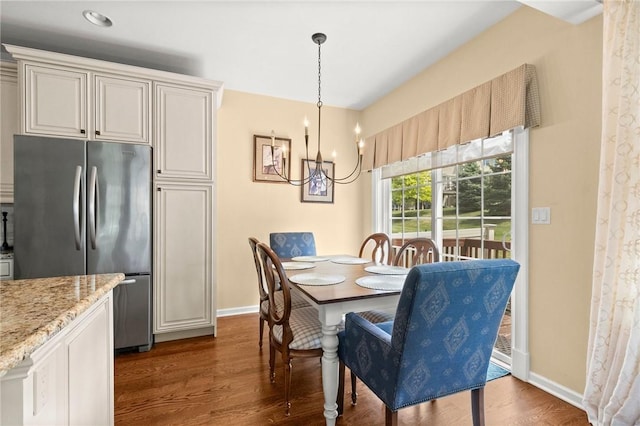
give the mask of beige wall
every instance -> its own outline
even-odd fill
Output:
[[[523,6],[507,18],[360,113],[337,108],[323,107],[323,150],[326,158],[333,148],[331,141],[340,141],[337,171],[342,175],[354,159],[351,146],[353,123],[359,118],[366,136],[375,133],[525,63],[534,64],[537,69],[542,107],[542,125],[530,132],[530,207],[551,207],[551,225],[530,225],[529,248],[529,344],[532,372],[582,394],[584,386],[596,201],[601,113],[602,17],[597,17],[579,26],[571,25]],[[357,185],[338,186],[334,205],[304,204],[299,202],[300,190],[289,185],[252,182],[253,134],[269,134],[273,128],[278,136],[293,138],[294,151],[300,159],[303,131],[301,121],[306,114],[312,122],[311,135],[315,135],[316,105],[230,91],[226,91],[219,114],[217,176],[218,209],[217,262],[218,310],[257,304],[256,281],[247,239],[250,235],[267,242],[270,231],[309,230],[315,232],[319,253],[355,253],[363,237],[371,230],[370,177],[364,174]],[[299,159],[292,170],[299,177]]]
[[[334,204],[300,203],[300,187],[283,184],[253,182],[253,134],[270,135],[272,128],[278,137],[292,138],[292,152],[296,159],[292,164],[292,173],[297,179],[300,175],[304,141],[303,121],[306,114],[310,122],[310,156],[315,157],[317,138],[317,108],[315,103],[304,103],[232,91],[225,91],[222,105],[218,113],[218,129],[216,186],[218,207],[217,212],[217,309],[240,308],[258,304],[255,269],[247,239],[251,235],[268,244],[269,232],[292,231],[312,231],[315,235],[318,254],[356,253],[363,237],[363,215],[369,215],[369,204],[363,204],[361,197],[362,184],[369,176],[364,174],[356,184],[338,185],[335,189]],[[354,132],[358,111],[323,106],[322,111],[322,150],[325,161],[331,160],[331,153],[334,148],[339,152],[336,161],[336,176],[343,176],[349,173],[356,160]]]
[[[597,17],[579,26],[571,25],[523,6],[510,16],[362,112],[361,122],[368,135],[379,131],[525,63],[536,65],[539,82],[543,125],[530,131],[530,207],[551,207],[551,225],[529,225],[529,340],[531,371],[581,394],[584,388],[596,203],[601,115],[602,17]]]

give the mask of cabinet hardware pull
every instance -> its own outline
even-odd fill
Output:
[[[161,174],[161,169],[158,169],[157,172],[157,174]]]
[[[85,129],[81,129],[80,132],[81,134],[85,134],[85,132],[86,134]]]
[[[159,187],[157,188],[157,192],[161,192],[162,189]]]
[[[100,135],[101,134],[99,130],[96,130],[95,133],[96,135]]]

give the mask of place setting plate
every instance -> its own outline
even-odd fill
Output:
[[[289,277],[289,280],[297,284],[306,285],[311,285],[318,286],[338,284],[345,280],[345,276],[341,275],[333,274],[307,273],[303,273]]]
[[[286,270],[303,270],[308,269],[315,268],[315,264],[306,262],[291,261],[293,262],[282,262],[283,269]]]
[[[392,291],[398,291],[402,290],[406,276],[402,275],[383,275],[375,276],[367,276],[356,279],[356,284],[362,287],[375,290]]]
[[[299,262],[321,262],[329,260],[329,258],[325,256],[296,256],[291,259],[292,261]]]
[[[383,275],[406,275],[409,273],[410,269],[398,266],[382,265],[373,265],[363,268],[368,272]]]
[[[341,264],[352,264],[350,265],[358,264],[362,264],[371,263],[371,260],[369,259],[346,255],[341,255],[339,256],[335,256],[331,258],[331,262]]]

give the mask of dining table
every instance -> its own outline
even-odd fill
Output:
[[[395,311],[400,295],[401,287],[408,269],[375,264],[371,260],[342,255],[330,256],[302,256],[286,263],[285,267],[291,290],[298,293],[312,306],[317,309],[323,335],[321,342],[323,353],[321,361],[323,394],[324,394],[324,415],[327,425],[335,425],[337,415],[337,395],[339,375],[338,342],[337,335],[345,314],[351,312],[362,312],[372,310],[388,310]],[[391,270],[396,268],[396,273],[377,273],[368,271]],[[393,281],[387,290],[385,280]],[[302,262],[297,265],[295,261]]]

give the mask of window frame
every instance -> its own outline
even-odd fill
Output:
[[[529,204],[528,200],[529,190],[529,130],[519,127],[511,130],[513,139],[511,197],[512,204],[511,219],[511,257],[521,265],[512,295],[512,327],[511,358],[495,350],[494,358],[506,365],[511,365],[512,376],[528,382],[530,371],[530,357],[528,344],[528,240]],[[390,225],[392,216],[390,198],[391,179],[383,179],[381,169],[374,169],[371,175],[372,187],[373,232],[384,232],[391,235]],[[435,206],[434,200],[440,200],[442,195],[436,191],[435,180],[432,180],[432,223],[438,223],[435,219]],[[432,227],[432,238],[438,240],[443,230],[438,227]]]

